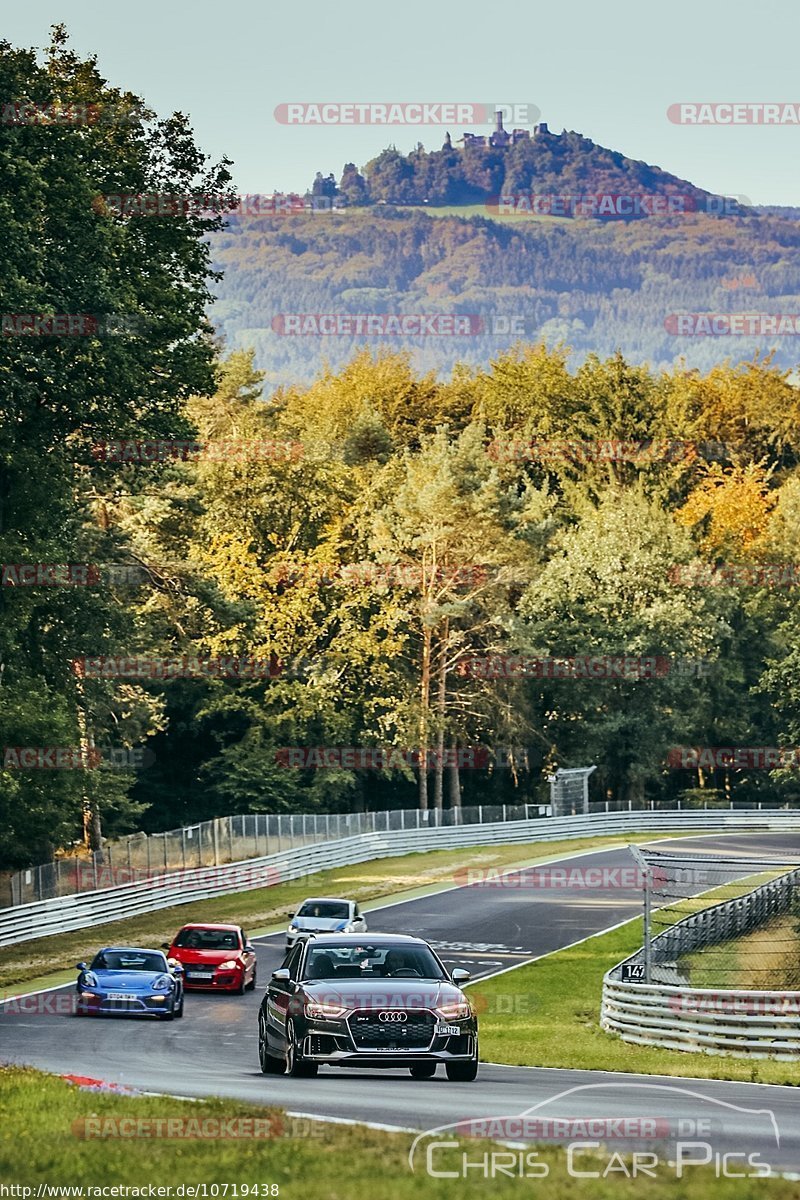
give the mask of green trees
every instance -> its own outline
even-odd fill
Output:
[[[679,670],[681,660],[704,662],[701,680],[708,678],[730,631],[725,617],[733,602],[710,593],[695,595],[675,587],[670,578],[674,565],[692,557],[691,542],[669,513],[646,497],[640,486],[624,489],[611,484],[595,503],[586,504],[577,523],[561,530],[540,577],[526,591],[519,606],[531,652],[547,658],[631,659],[630,678],[610,673],[542,680],[535,690],[542,726],[554,753],[553,765],[597,763],[599,780],[609,798],[638,805],[662,784],[667,746],[692,741],[706,725],[704,688],[691,673]],[[642,659],[651,664],[639,670]]]
[[[0,675],[4,699],[0,717],[0,743],[5,747],[133,745],[152,732],[155,712],[136,688],[101,695],[87,710],[71,661],[88,653],[99,653],[116,638],[133,636],[135,622],[126,604],[131,589],[110,576],[110,564],[134,563],[126,537],[104,515],[126,489],[114,466],[105,465],[92,449],[111,439],[185,435],[191,430],[180,410],[183,399],[212,385],[213,350],[204,314],[211,274],[205,235],[220,222],[197,214],[181,219],[122,215],[101,198],[111,193],[223,194],[230,178],[225,165],[211,167],[194,145],[187,123],[180,115],[158,121],[134,95],[106,86],[93,60],[82,61],[69,49],[63,29],[56,29],[44,65],[31,53],[0,43],[0,92],[30,112],[93,112],[97,118],[10,123],[0,125],[0,215],[4,231],[0,253],[0,303],[5,335],[0,340],[0,558],[4,564],[87,564],[86,586],[4,586],[0,591]],[[130,786],[124,776],[97,787],[102,771],[2,771],[5,862],[26,862],[81,834],[81,810],[96,830],[98,792],[111,823],[116,810],[128,821],[139,811],[125,799]],[[61,337],[31,319],[61,315]],[[16,335],[19,320],[40,332]]]
[[[798,423],[780,378],[771,383],[757,371],[750,384],[746,365],[735,384],[724,367],[718,379],[714,374],[722,358],[750,360],[757,342],[752,337],[682,337],[665,324],[670,313],[786,310],[787,298],[800,290],[800,225],[777,216],[714,218],[698,213],[607,225],[554,218],[494,218],[485,206],[486,196],[476,196],[463,217],[426,206],[397,209],[388,204],[318,214],[266,217],[256,222],[231,217],[229,230],[212,238],[215,264],[225,272],[213,314],[216,327],[230,344],[252,346],[271,386],[310,383],[317,377],[322,356],[338,374],[365,344],[376,348],[377,338],[280,336],[270,322],[279,313],[459,312],[484,316],[484,325],[469,336],[423,344],[410,337],[403,348],[413,351],[417,368],[435,367],[445,377],[459,361],[483,370],[523,337],[524,342],[570,345],[577,363],[593,352],[603,361],[620,349],[632,370],[644,363],[669,374],[681,360],[698,371],[695,380],[686,377],[682,399],[689,413],[714,392],[731,441],[738,440],[740,424],[752,430],[767,412],[786,414],[774,433],[790,441]],[[750,262],[759,290],[732,291],[723,286]],[[795,367],[792,337],[776,338],[774,364],[782,369]],[[523,322],[499,328],[493,319],[499,316]]]

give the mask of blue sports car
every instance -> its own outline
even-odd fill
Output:
[[[78,972],[76,1014],[81,1016],[103,1014],[125,1014],[157,1017],[164,1020],[183,1017],[184,1002],[183,969],[175,960],[168,960],[161,950],[106,947],[98,952],[91,964],[77,963]]]

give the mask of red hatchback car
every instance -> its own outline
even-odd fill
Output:
[[[225,924],[189,924],[182,927],[169,946],[165,945],[169,957],[177,959],[184,968],[184,985],[187,990],[221,990],[241,994],[247,989],[255,989],[257,969],[255,950],[241,927]]]

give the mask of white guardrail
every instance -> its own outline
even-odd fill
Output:
[[[415,852],[504,843],[538,843],[593,836],[651,832],[751,832],[800,831],[800,811],[775,810],[763,811],[700,810],[696,811],[641,811],[591,814],[585,815],[371,833],[333,840],[229,864],[175,871],[110,888],[35,902],[0,911],[0,947],[114,921],[175,905],[277,884],[336,867]]]
[[[622,983],[605,976],[600,1026],[629,1042],[670,1049],[747,1058],[773,1058],[781,1060],[797,1060],[800,1056],[800,992],[714,990],[650,984]]]
[[[678,959],[700,945],[716,944],[752,931],[777,915],[791,910],[800,882],[800,870],[794,869],[742,896],[708,907],[676,923],[652,940],[652,973],[662,978],[649,983],[622,981],[623,967],[643,966],[643,948],[610,970],[603,979],[601,1027],[628,1042],[685,1051],[737,1057],[794,1060],[800,1058],[800,992],[693,988],[679,975]]]

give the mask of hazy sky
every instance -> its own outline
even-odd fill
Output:
[[[317,169],[339,176],[345,160],[362,164],[392,141],[404,152],[421,140],[428,149],[442,144],[444,127],[301,127],[278,124],[273,114],[278,104],[297,101],[530,103],[536,105],[552,130],[575,129],[601,144],[659,166],[713,192],[743,196],[754,203],[800,204],[800,126],[683,127],[667,120],[668,105],[683,101],[800,102],[798,51],[800,8],[796,0],[761,0],[760,5],[679,0],[666,3],[582,0],[488,4],[406,0],[394,6],[363,0],[212,3],[208,0],[148,0],[100,5],[99,0],[38,0],[3,8],[0,34],[19,46],[45,45],[51,23],[65,22],[78,52],[97,52],[101,70],[111,82],[141,94],[160,114],[179,109],[190,114],[199,145],[214,158],[226,154],[234,160],[235,184],[242,193],[307,189]]]

